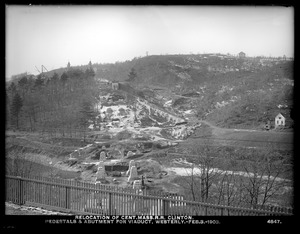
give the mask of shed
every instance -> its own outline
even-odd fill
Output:
[[[112,82],[112,89],[114,90],[118,90],[119,88],[119,83],[117,82]]]

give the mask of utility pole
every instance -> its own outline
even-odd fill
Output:
[[[42,71],[43,73],[43,68],[48,72],[47,68],[43,65],[42,66]]]
[[[41,65],[41,72],[35,65],[36,70],[42,75],[40,76],[43,76],[44,70],[44,69],[48,72],[47,68],[43,65]]]

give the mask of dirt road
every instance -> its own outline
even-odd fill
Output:
[[[220,135],[225,133],[236,132],[243,132],[247,133],[252,132],[260,133],[275,134],[292,134],[291,132],[287,132],[271,131],[260,130],[250,129],[239,129],[227,128],[223,128],[216,126],[209,122],[205,120],[201,120],[200,123],[203,123],[207,125],[212,128],[214,136],[215,135]]]

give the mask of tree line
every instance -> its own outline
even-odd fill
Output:
[[[99,102],[99,91],[97,82],[95,79],[95,73],[91,65],[84,71],[77,68],[70,68],[63,72],[61,76],[56,73],[49,77],[42,73],[35,77],[32,75],[25,75],[17,82],[11,82],[6,88],[6,129],[28,129],[32,131],[37,130],[40,128],[57,127],[85,128],[90,124],[89,119],[93,119],[97,113],[94,109],[94,105]]]

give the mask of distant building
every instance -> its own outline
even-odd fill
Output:
[[[111,88],[111,82],[105,79],[101,78],[97,78],[97,82],[99,83],[100,87],[100,89],[107,89]]]
[[[275,129],[279,127],[284,127],[285,125],[285,118],[280,112],[275,118]]]
[[[119,88],[119,83],[117,82],[112,82],[112,89],[114,90],[118,90]]]
[[[70,67],[70,62],[68,62],[67,67],[67,71],[69,71],[71,66]]]
[[[239,58],[245,58],[246,56],[247,55],[243,52],[241,52],[237,55],[239,55]]]

